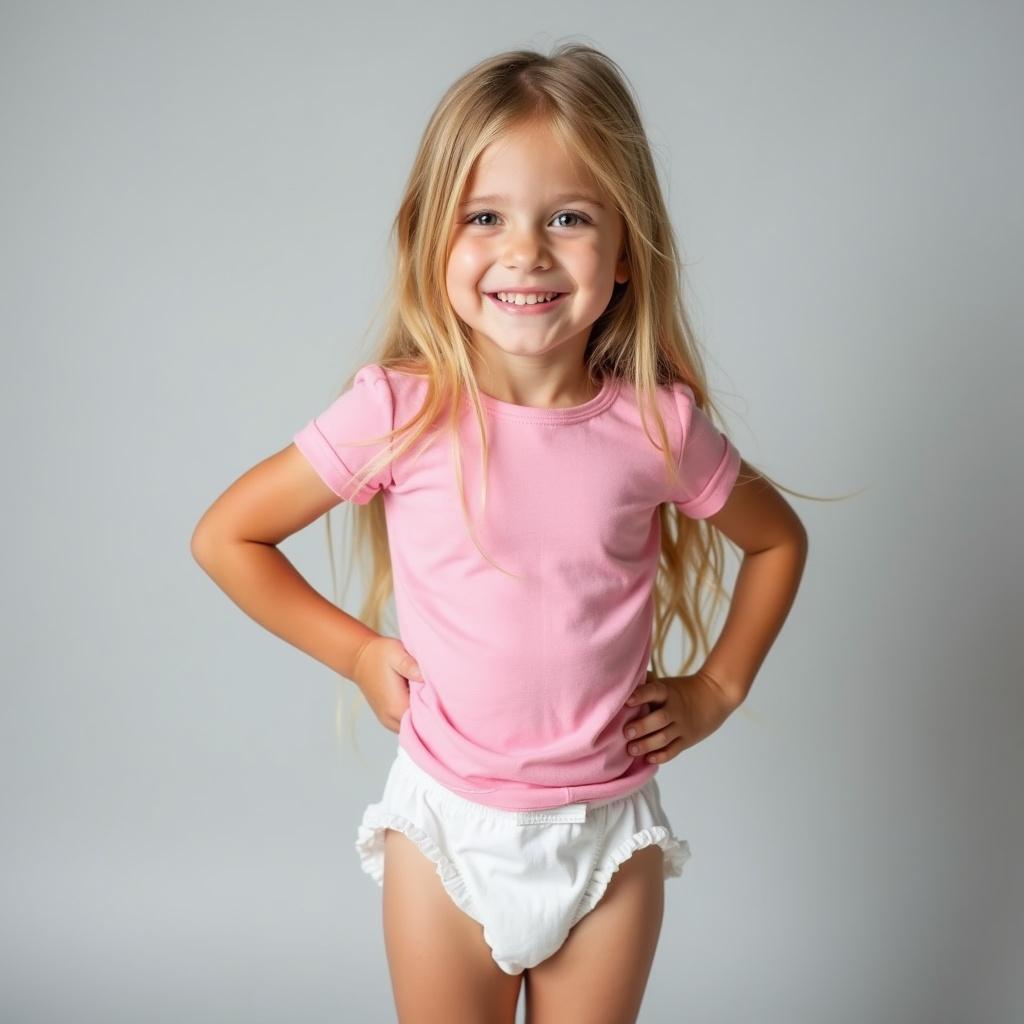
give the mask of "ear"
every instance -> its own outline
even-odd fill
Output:
[[[629,279],[628,250],[624,244],[616,264],[615,277],[615,282],[621,284],[626,283]]]

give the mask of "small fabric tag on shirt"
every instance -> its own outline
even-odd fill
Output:
[[[523,825],[553,823],[583,823],[586,819],[587,803],[576,803],[548,809],[517,811],[516,825]]]

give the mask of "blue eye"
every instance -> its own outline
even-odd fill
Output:
[[[491,211],[481,211],[467,218],[466,224],[485,227],[494,226],[491,224],[482,224],[478,223],[478,218],[486,216],[497,216]],[[588,224],[592,222],[584,215],[575,211],[565,210],[557,214],[555,219],[566,216],[576,218],[583,223]],[[574,227],[578,226],[577,224],[561,225],[567,227]]]

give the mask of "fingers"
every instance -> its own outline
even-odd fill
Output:
[[[388,661],[392,668],[406,679],[415,679],[423,682],[422,672],[416,660],[404,647],[400,646],[400,642],[396,641],[395,649]]]
[[[627,752],[633,756],[645,756],[649,763],[667,760],[672,743],[679,744],[678,731],[674,728],[666,702],[669,690],[665,683],[649,672],[647,681],[637,688],[626,702],[627,706],[635,706],[652,702],[659,705],[654,711],[627,722],[624,728],[624,734],[627,740]]]
[[[682,750],[686,748],[686,743],[681,737],[677,737],[666,746],[649,754],[645,759],[650,763],[662,763],[674,757]]]
[[[648,680],[635,689],[626,702],[626,706],[635,706],[649,701],[658,702],[663,701],[668,693],[668,688],[664,682],[656,677],[652,673],[648,673]]]
[[[624,733],[627,738],[641,738],[655,730],[667,727],[671,721],[670,711],[664,707],[660,707],[654,711],[648,714],[634,719],[625,724]]]
[[[666,744],[676,733],[670,734],[672,723],[659,718],[656,722],[648,724],[632,724],[625,730],[628,743],[628,751],[633,754],[641,754]]]
[[[423,680],[421,669],[418,664],[407,652],[401,662],[399,670],[404,677],[408,679],[415,679],[422,682]]]
[[[640,756],[666,746],[677,734],[666,708],[662,707],[649,714],[633,720],[625,724],[624,733],[627,740],[627,752],[634,756]]]
[[[669,726],[630,742],[627,747],[627,752],[634,756],[645,756],[648,762],[656,760],[661,753],[674,742],[678,742],[675,731]]]

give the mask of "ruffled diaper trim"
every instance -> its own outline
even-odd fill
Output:
[[[691,854],[688,842],[675,837],[667,827],[660,825],[653,825],[640,830],[618,843],[594,870],[572,921],[573,926],[599,903],[613,876],[620,866],[637,851],[653,844],[660,846],[664,856],[663,878],[679,876]]]
[[[374,807],[365,809],[362,822],[358,827],[355,845],[362,869],[382,888],[384,865],[384,832],[388,827],[401,832],[414,842],[419,848],[436,866],[436,872],[441,879],[445,889],[460,908],[471,917],[476,920],[467,886],[454,863],[444,854],[436,842],[427,832],[403,815]]]

